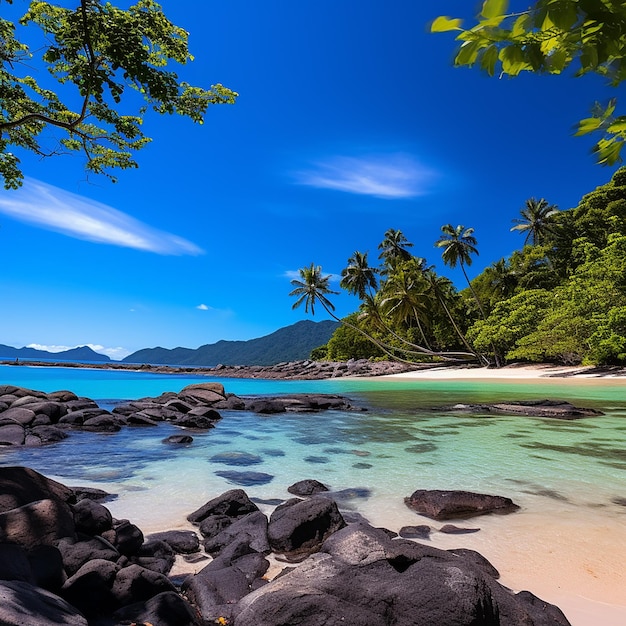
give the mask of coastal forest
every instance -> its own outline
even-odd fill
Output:
[[[443,224],[440,237],[434,244],[447,268],[460,267],[467,281],[467,287],[459,290],[424,257],[414,253],[414,246],[400,230],[388,229],[377,249],[377,263],[368,252],[354,251],[341,275],[340,287],[360,299],[359,309],[345,318],[326,345],[316,348],[311,355],[314,359],[389,358],[404,361],[472,361],[497,366],[513,362],[548,362],[571,365],[582,364],[626,364],[626,166],[616,171],[610,182],[585,195],[575,209],[561,210],[544,199],[528,199],[510,230],[520,231],[521,248],[487,266],[470,281],[466,270],[479,254],[479,243],[471,226]],[[300,276],[292,282],[295,309],[304,303],[306,312],[315,313],[315,307],[322,307],[335,319],[330,276],[324,276],[321,267],[313,264],[298,271]]]

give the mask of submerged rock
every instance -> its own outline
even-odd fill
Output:
[[[436,411],[471,413],[489,413],[560,419],[569,420],[579,419],[587,417],[605,415],[602,412],[594,409],[577,407],[566,401],[545,399],[547,400],[534,400],[512,401],[506,403],[484,404],[458,404],[435,408]]]

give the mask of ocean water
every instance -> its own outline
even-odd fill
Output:
[[[502,571],[504,583],[516,589],[528,588],[549,600],[583,596],[588,602],[624,606],[616,625],[626,616],[623,564],[626,554],[626,381],[601,382],[563,380],[508,382],[378,380],[287,381],[240,380],[87,369],[0,366],[0,384],[13,384],[46,391],[69,389],[110,407],[115,400],[151,396],[199,381],[216,380],[237,395],[319,392],[344,394],[368,410],[261,416],[243,411],[225,412],[214,430],[191,433],[195,441],[189,446],[165,445],[161,440],[179,430],[169,424],[140,428],[127,428],[115,434],[72,433],[64,442],[36,449],[0,449],[0,465],[27,465],[66,484],[98,486],[118,496],[107,505],[116,517],[129,519],[146,531],[187,527],[186,515],[225,490],[241,486],[270,513],[273,501],[291,497],[285,489],[299,479],[316,478],[342,494],[342,507],[396,531],[403,525],[428,524],[432,526],[431,544],[441,547],[471,547],[483,553]],[[404,498],[417,489],[459,489],[510,496],[522,509],[508,516],[488,516],[455,523],[482,530],[472,535],[452,536],[437,532],[441,524],[417,515],[404,506]],[[547,397],[568,399],[579,405],[601,409],[606,415],[572,421],[443,412],[436,407],[461,402],[486,402]]]

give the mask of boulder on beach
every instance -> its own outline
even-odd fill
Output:
[[[434,490],[417,490],[404,500],[406,505],[420,514],[435,520],[462,519],[492,513],[505,514],[517,511],[520,507],[507,497],[482,494],[464,491]]]

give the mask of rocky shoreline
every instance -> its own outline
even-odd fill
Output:
[[[569,626],[561,610],[526,591],[515,593],[498,583],[499,572],[481,554],[469,549],[443,550],[400,537],[387,529],[372,527],[366,520],[350,521],[341,511],[332,493],[323,484],[307,479],[288,488],[297,496],[277,506],[268,518],[240,488],[216,496],[186,517],[198,530],[165,531],[146,537],[132,521],[114,519],[95,491],[66,486],[25,467],[0,467],[0,623],[10,626],[122,626],[148,624],[155,626],[289,626],[296,623],[305,626],[419,626],[427,624],[534,626]],[[416,492],[406,499],[409,506],[437,518],[513,512],[517,505],[496,496],[458,492]],[[196,573],[171,576],[172,566],[177,559],[206,564]],[[271,557],[291,563],[269,578]]]
[[[343,377],[366,377],[387,375],[410,371],[421,368],[419,364],[411,365],[389,361],[371,361],[364,359],[352,359],[346,362],[313,361],[309,360],[286,362],[266,366],[226,365],[219,364],[213,367],[194,367],[161,365],[117,363],[113,362],[103,363],[83,363],[40,361],[0,361],[0,365],[14,366],[51,367],[137,371],[147,371],[152,373],[177,374],[186,375],[191,374],[212,377],[300,380],[318,380]],[[429,368],[434,366],[429,364]]]

